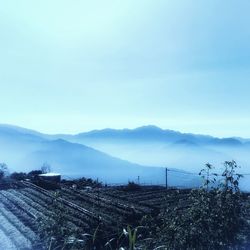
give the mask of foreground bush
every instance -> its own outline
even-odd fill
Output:
[[[242,233],[246,225],[243,218],[244,214],[243,203],[243,197],[239,188],[239,181],[242,176],[236,173],[237,165],[234,161],[224,163],[224,170],[221,175],[210,173],[213,167],[209,164],[206,165],[206,169],[202,170],[200,174],[204,180],[204,184],[202,188],[198,190],[194,190],[190,193],[188,203],[186,207],[177,207],[173,210],[166,211],[165,216],[162,221],[158,236],[167,249],[229,249],[243,244],[243,237]]]

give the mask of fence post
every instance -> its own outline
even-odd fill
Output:
[[[166,189],[168,189],[168,168],[166,168]]]

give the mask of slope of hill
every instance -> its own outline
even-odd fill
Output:
[[[111,183],[125,183],[129,180],[134,182],[140,176],[141,182],[154,183],[165,183],[165,171],[163,168],[151,167],[147,167],[114,157],[102,152],[81,144],[74,143],[61,139],[55,139],[47,140],[48,136],[40,134],[36,132],[11,126],[0,126],[0,161],[7,163],[12,171],[29,171],[40,168],[45,161],[52,166],[53,171],[60,172],[65,176],[70,178],[83,176],[101,180],[101,181]],[[192,178],[184,178],[184,176],[173,176],[171,179],[172,184],[177,185],[191,185],[193,181],[198,181]]]
[[[7,125],[0,125],[0,157],[1,161],[5,161],[14,169],[24,169],[38,168],[46,161],[53,165],[55,170],[62,172],[66,175],[85,175],[91,177],[100,178],[106,181],[113,182],[132,180],[136,179],[139,174],[144,182],[152,181],[164,183],[164,170],[160,168],[145,168],[142,166],[154,166],[180,169],[193,172],[198,172],[207,161],[219,167],[226,160],[236,160],[242,167],[242,173],[250,172],[250,144],[248,139],[236,138],[218,138],[210,136],[182,133],[170,130],[163,130],[154,126],[146,126],[134,129],[113,130],[115,129],[94,130],[89,132],[72,135],[47,135],[35,131]],[[179,178],[190,182],[190,178],[182,174]],[[173,176],[175,181],[178,176]]]
[[[218,138],[210,136],[176,132],[171,130],[164,130],[155,126],[150,125],[134,129],[127,129],[117,130],[113,129],[95,130],[88,132],[75,135],[62,135],[63,138],[69,141],[84,144],[93,147],[111,155],[134,162],[145,165],[167,166],[184,169],[191,171],[199,171],[205,163],[210,162],[216,165],[220,165],[223,161],[228,160],[235,159],[243,166],[245,166],[250,169],[249,144],[246,140],[234,138]]]

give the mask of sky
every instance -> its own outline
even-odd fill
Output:
[[[124,1],[114,0],[41,0],[9,0],[1,2],[0,15],[0,122],[38,130],[47,133],[73,133],[109,127],[114,128],[132,128],[149,124],[153,124],[163,128],[195,133],[215,135],[220,137],[229,136],[250,137],[250,27],[250,0],[235,1],[231,0],[128,0]]]

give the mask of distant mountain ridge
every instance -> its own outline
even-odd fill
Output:
[[[224,138],[219,138],[207,135],[203,135],[188,133],[183,133],[171,130],[165,130],[152,125],[140,127],[135,129],[112,129],[94,130],[73,135],[63,134],[50,135],[27,129],[10,125],[0,125],[0,162],[6,162],[12,169],[17,171],[38,168],[45,162],[50,163],[54,170],[70,176],[84,176],[101,179],[110,182],[125,182],[129,180],[136,180],[139,175],[144,182],[149,182],[153,181],[164,184],[165,180],[164,167],[198,173],[203,167],[205,163],[209,162],[218,168],[226,160],[236,160],[238,164],[242,166],[241,173],[250,173],[250,140],[248,139],[234,137]],[[177,174],[169,179],[175,184],[190,186],[198,180],[189,175],[184,175]],[[250,187],[246,177],[242,180]]]
[[[149,183],[159,183],[163,184],[165,180],[164,173],[165,169],[154,166],[144,166],[140,164],[133,163],[125,159],[123,160],[85,145],[68,141],[57,136],[43,134],[32,130],[24,129],[19,127],[7,125],[0,125],[0,162],[6,162],[11,171],[21,171],[25,172],[40,168],[45,161],[52,166],[52,170],[60,173],[64,176],[71,178],[80,177],[82,176],[102,180],[100,181],[111,183],[125,183],[129,180],[135,182],[140,175],[141,181]],[[172,176],[171,181],[177,185],[191,185],[193,181],[197,181],[197,179],[179,177]]]
[[[207,144],[224,145],[231,146],[231,145],[235,146],[239,146],[249,141],[246,139],[238,139],[234,137],[224,138],[219,138],[207,135],[194,134],[190,133],[182,133],[177,131],[171,130],[165,130],[153,125],[147,125],[149,126],[144,126],[133,129],[113,129],[93,130],[89,132],[80,133],[75,135],[61,135],[66,139],[74,140],[80,142],[85,139],[86,140],[90,139],[93,140],[104,140],[109,139],[114,141],[117,140],[132,141],[130,140],[137,141],[162,142],[171,143],[175,143],[179,141],[185,141],[194,144],[200,144],[202,145]]]
[[[174,130],[162,129],[156,126],[152,125],[143,126],[133,129],[115,129],[109,128],[98,130],[92,130],[87,132],[83,132],[75,134],[55,134],[51,135],[38,132],[34,130],[24,128],[12,125],[4,124],[0,124],[0,130],[6,132],[11,129],[13,134],[14,131],[20,133],[27,135],[33,135],[44,138],[49,139],[80,139],[94,139],[99,140],[97,139],[130,140],[136,140],[170,142],[174,142],[183,141],[200,144],[206,143],[213,144],[237,145],[241,145],[250,142],[250,139],[244,138],[234,137],[220,138],[208,135],[195,134],[191,133],[184,133]]]

